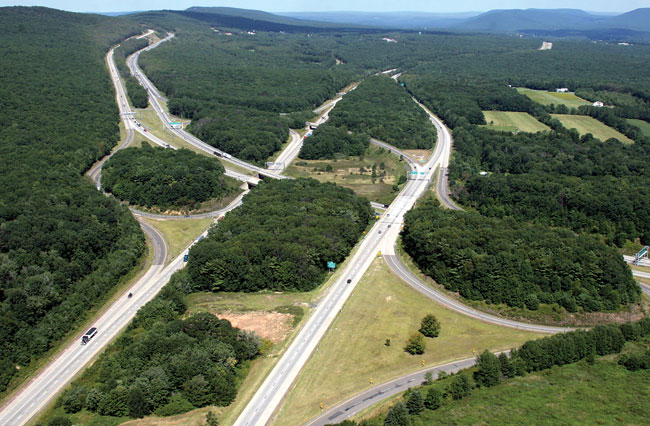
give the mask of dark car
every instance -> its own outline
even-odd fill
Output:
[[[353,279],[347,279],[347,283],[350,284],[352,280]]]

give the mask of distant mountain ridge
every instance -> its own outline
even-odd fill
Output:
[[[290,18],[317,21],[337,22],[377,27],[407,29],[441,29],[478,32],[507,33],[521,32],[528,33],[538,31],[555,32],[555,34],[569,34],[573,37],[580,36],[598,39],[599,30],[609,37],[616,38],[616,34],[633,37],[638,33],[650,33],[650,8],[640,8],[618,15],[591,13],[576,9],[524,9],[492,10],[484,13],[442,14],[419,12],[383,12],[379,13],[361,12],[289,12],[280,14]]]
[[[401,12],[348,12],[337,11],[333,12],[286,12],[279,13],[280,15],[298,19],[345,23],[355,25],[364,25],[376,27],[407,29],[445,29],[480,14],[480,12],[450,13],[434,13],[405,11]]]

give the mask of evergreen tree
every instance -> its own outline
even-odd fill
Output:
[[[416,390],[411,393],[406,403],[407,411],[412,415],[416,415],[423,411],[424,405],[423,399],[420,391]]]
[[[384,424],[386,426],[409,426],[409,416],[408,411],[405,404],[401,401],[391,407],[385,419]]]
[[[427,409],[431,410],[435,410],[439,408],[442,404],[442,395],[439,390],[435,388],[428,389],[428,391],[426,396],[424,400],[424,405]]]
[[[454,377],[449,385],[447,390],[454,400],[458,400],[470,395],[472,388],[472,384],[469,378],[466,374],[461,374]]]
[[[502,375],[508,378],[511,378],[515,376],[515,372],[511,362],[509,358],[505,353],[501,353],[498,358],[499,360]]]
[[[477,371],[474,372],[474,379],[478,386],[489,387],[493,386],[499,383],[502,375],[499,358],[492,353],[486,350],[477,357]]]

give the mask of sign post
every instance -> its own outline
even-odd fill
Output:
[[[331,273],[336,267],[336,266],[335,262],[329,261],[327,262],[327,266]]]

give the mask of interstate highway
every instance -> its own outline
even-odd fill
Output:
[[[239,426],[262,425],[266,424],[291,384],[363,275],[380,251],[393,247],[399,233],[404,214],[414,205],[416,201],[425,191],[433,176],[436,166],[446,163],[450,150],[451,137],[438,129],[438,141],[433,155],[423,167],[418,166],[418,179],[409,180],[379,221],[375,223],[361,243],[357,252],[353,255],[339,280],[335,282],[313,312],[302,329],[245,408],[234,424]]]

